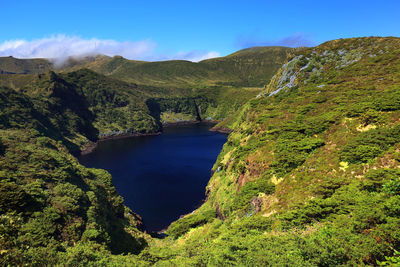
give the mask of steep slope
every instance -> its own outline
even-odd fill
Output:
[[[319,266],[375,264],[400,248],[399,230],[400,222],[399,204],[400,198],[399,162],[400,136],[400,38],[358,38],[332,41],[313,48],[303,50],[292,56],[266,87],[265,92],[249,102],[229,121],[220,125],[229,126],[233,129],[213,169],[214,173],[207,187],[207,202],[198,210],[172,224],[167,232],[168,238],[150,249],[151,253],[164,256],[161,261],[168,265],[284,265]]]
[[[85,96],[92,112],[95,116],[94,126],[100,131],[100,136],[104,136],[127,133],[151,133],[158,132],[160,127],[155,119],[150,114],[150,112],[145,104],[145,100],[152,96],[156,96],[163,91],[156,88],[140,86],[134,84],[130,84],[107,77],[85,69],[60,75],[66,80],[80,88]]]
[[[140,218],[123,205],[123,199],[117,193],[112,183],[111,177],[106,171],[84,168],[70,153],[79,149],[79,139],[97,138],[97,131],[91,124],[94,118],[81,91],[51,72],[50,79],[46,81],[46,85],[35,98],[6,87],[0,87],[0,244],[1,250],[0,261],[2,265],[51,265],[62,262],[71,265],[81,264],[80,255],[89,249],[97,251],[102,250],[117,253],[137,252],[147,245],[146,236],[139,230],[141,223]]]
[[[58,77],[58,81],[62,83],[67,87],[76,88],[71,90],[78,90],[84,97],[89,109],[94,114],[94,126],[98,129],[100,137],[139,133],[152,133],[160,131],[162,123],[178,122],[184,120],[188,121],[205,120],[222,120],[241,106],[250,98],[260,93],[261,88],[239,88],[227,86],[221,86],[195,89],[187,88],[167,88],[133,84],[122,81],[85,69],[57,74],[51,72],[40,74],[0,74],[0,85],[6,86],[25,93],[34,98],[45,99],[49,97],[49,86],[54,83],[51,77]],[[77,143],[81,144],[86,140],[82,139]]]
[[[98,130],[91,126],[95,116],[90,112],[88,103],[82,91],[74,85],[69,83],[62,79],[54,73],[48,73],[48,75],[42,76],[35,81],[35,86],[29,85],[29,91],[24,93],[25,87],[19,92],[6,87],[2,87],[1,118],[1,128],[19,128],[17,129],[31,128],[44,133],[48,136],[62,143],[67,146],[69,150],[74,152],[79,151],[79,143],[84,140],[97,140]]]
[[[59,99],[65,102],[60,105],[67,106],[75,105],[75,109],[86,107],[93,118],[90,119],[82,114],[77,115],[88,123],[93,123],[101,136],[109,135],[126,132],[150,133],[159,131],[160,127],[150,114],[144,100],[164,93],[163,89],[135,85],[113,79],[86,69],[82,69],[77,71],[60,75],[53,72],[35,75],[0,75],[0,84],[8,86],[12,85],[15,90],[23,93],[29,96],[33,99],[38,99],[38,104],[52,98],[54,90],[63,91],[70,93],[76,92],[75,96],[66,97],[61,95]],[[89,140],[97,139],[97,134],[95,138],[89,138]],[[82,141],[75,140],[78,144]],[[62,123],[68,123],[69,119]],[[77,100],[79,96],[82,100]]]

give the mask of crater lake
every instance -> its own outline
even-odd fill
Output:
[[[191,212],[199,206],[205,198],[205,189],[211,175],[212,167],[227,138],[225,134],[209,131],[211,125],[204,123],[165,127],[161,135],[135,137],[111,140],[107,140],[100,142],[95,150],[89,154],[80,156],[79,161],[84,165],[88,167],[105,169],[112,175],[114,184],[119,194],[123,196],[125,205],[143,218],[145,230],[150,231],[159,231],[168,227],[171,222],[177,220],[180,216]]]

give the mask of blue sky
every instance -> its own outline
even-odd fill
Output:
[[[153,60],[179,58],[194,60],[209,56],[223,56],[245,47],[260,45],[284,45],[288,46],[315,45],[331,39],[364,36],[400,36],[400,0],[330,1],[271,1],[246,0],[161,1],[135,1],[103,0],[37,1],[24,0],[14,1],[1,0],[0,56],[11,54],[20,57],[45,56],[54,57],[59,53],[66,56],[72,53],[89,53],[92,49],[109,54],[121,54],[129,58]],[[64,47],[66,52],[60,52]]]

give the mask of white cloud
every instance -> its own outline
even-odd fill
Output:
[[[102,54],[111,56],[116,55],[121,55],[127,58],[139,58],[147,56],[151,54],[156,46],[154,42],[148,40],[135,42],[118,42],[114,40],[86,39],[75,36],[58,35],[52,37],[33,40],[32,41],[20,40],[6,41],[0,44],[0,56],[13,56],[19,58],[65,58],[71,56],[84,56],[89,55]]]
[[[110,56],[119,55],[129,59],[142,60],[148,60],[152,61],[156,60],[179,59],[194,61],[200,61],[209,58],[219,56],[219,53],[213,51],[211,52],[198,51],[182,52],[172,55],[158,55],[154,53],[157,44],[150,40],[145,40],[134,42],[129,41],[121,42],[113,40],[97,39],[98,38],[86,39],[76,36],[69,36],[60,34],[51,37],[39,39],[29,41],[25,40],[11,40],[0,43],[0,56],[12,56],[18,58],[51,58],[61,61],[71,56],[77,57],[91,55],[102,54]]]

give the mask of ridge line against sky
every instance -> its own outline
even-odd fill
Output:
[[[0,43],[0,56],[12,56],[18,58],[36,58],[65,59],[72,56],[81,57],[79,56],[102,55],[112,56],[119,55],[128,59],[153,61],[177,59],[198,62],[205,59],[219,57],[221,53],[214,51],[206,51],[194,50],[186,52],[180,51],[172,55],[164,54],[155,54],[154,51],[157,46],[155,42],[148,40],[138,41],[134,42],[130,41],[119,42],[114,40],[101,40],[96,38],[86,39],[76,36],[69,36],[62,34],[29,41],[21,39],[19,40],[10,40]],[[238,41],[243,43],[243,48],[254,46],[287,46],[291,47],[306,46],[311,46],[314,44],[301,34],[297,33],[292,36],[289,36],[277,41],[263,42],[246,38],[239,38]]]
[[[73,56],[80,57],[80,56],[101,55],[114,56],[119,55],[129,59],[154,61],[157,60],[162,60],[177,59],[188,60],[196,62],[209,58],[218,57],[220,53],[213,51],[198,51],[180,52],[171,55],[155,54],[154,50],[158,44],[150,40],[145,40],[133,42],[129,41],[120,42],[113,40],[101,40],[96,38],[86,39],[76,36],[69,36],[62,34],[29,41],[25,40],[11,40],[0,43],[0,56],[12,56],[18,58],[38,58],[63,59]]]
[[[154,0],[149,2],[121,0],[108,1],[100,0],[96,1],[92,0],[80,1],[76,0],[64,1],[39,0],[35,1],[22,0],[20,1],[5,1],[1,4],[2,14],[0,21],[2,28],[0,32],[0,56],[13,56],[23,58],[43,57],[50,58],[92,54],[119,55],[130,59],[154,61],[158,60],[181,59],[197,61],[212,57],[224,56],[246,47],[276,45],[293,47],[300,46],[313,46],[332,39],[368,36],[400,36],[400,1],[394,0],[375,1],[371,0],[338,0],[333,2],[308,0],[298,1],[238,0],[168,1]]]

